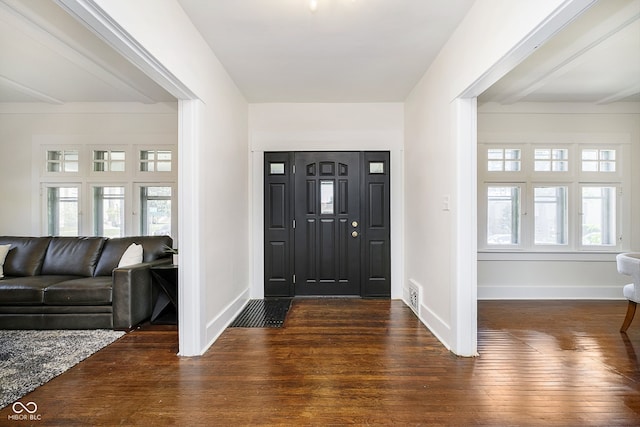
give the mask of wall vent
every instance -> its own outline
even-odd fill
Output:
[[[421,288],[421,287],[412,281],[409,281],[408,290],[408,302],[410,307],[419,318],[420,315]]]

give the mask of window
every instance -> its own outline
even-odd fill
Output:
[[[478,199],[479,215],[479,250],[536,252],[549,251],[568,252],[587,251],[614,252],[622,248],[623,225],[628,223],[630,204],[623,204],[621,195],[626,181],[631,178],[621,173],[624,145],[597,146],[593,143],[562,143],[552,146],[540,143],[500,144],[479,144],[479,181],[485,194]]]
[[[521,149],[505,148],[506,149],[498,148],[489,148],[487,154],[487,170],[491,172],[504,171],[521,171]]]
[[[567,204],[568,187],[562,186],[534,187],[534,206],[535,216],[534,220],[535,224],[534,241],[535,245],[568,245],[568,202]]]
[[[98,150],[93,150],[93,172],[125,172],[125,151]]]
[[[125,188],[120,186],[110,187],[105,187],[97,186],[93,188],[93,211],[94,235],[98,236],[113,237],[123,237],[125,232],[124,225]]]
[[[582,149],[582,172],[616,172],[616,150],[612,149]]]
[[[283,162],[271,162],[270,165],[270,174],[273,175],[284,175],[285,173],[285,163]]]
[[[141,172],[172,172],[172,152],[169,150],[140,150],[139,163]]]
[[[177,240],[176,189],[177,174],[174,166],[176,146],[168,142],[162,143],[152,148],[140,145],[126,144],[117,145],[108,143],[93,144],[85,143],[83,135],[73,139],[73,143],[59,145],[57,136],[49,142],[45,139],[39,150],[34,150],[33,165],[37,166],[40,174],[35,194],[41,194],[40,229],[33,232],[44,235],[67,236],[92,235],[108,237],[121,237],[133,235],[169,235]]]
[[[581,240],[583,246],[590,246],[610,247],[616,245],[616,196],[617,188],[610,186],[584,186],[582,189],[581,218],[582,216],[581,233]]]
[[[516,186],[490,186],[487,190],[487,244],[492,245],[518,245],[520,242],[520,187]]]
[[[80,204],[79,195],[79,186],[50,186],[46,187],[47,225],[47,234],[54,236],[78,236],[80,233],[79,208]]]
[[[141,234],[146,235],[171,235],[171,227],[172,223],[171,219],[171,202],[172,188],[169,186],[144,186],[140,188],[141,229]]]
[[[568,149],[559,149],[543,148],[543,149],[534,149],[534,170],[537,171],[562,172],[567,172],[569,163],[568,158]]]
[[[320,183],[320,192],[321,206],[320,213],[325,214],[334,215],[334,181],[326,181],[322,180]]]
[[[46,171],[49,172],[59,173],[64,172],[79,172],[79,154],[78,150],[72,149],[67,150],[48,150],[46,156]]]

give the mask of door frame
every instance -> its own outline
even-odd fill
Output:
[[[404,268],[404,249],[403,226],[404,222],[402,210],[404,196],[403,173],[404,153],[401,147],[386,146],[377,144],[373,147],[365,147],[357,146],[340,149],[330,149],[323,147],[308,147],[304,149],[294,146],[279,146],[273,149],[261,147],[250,151],[250,184],[251,234],[250,245],[251,271],[250,298],[257,299],[264,299],[264,164],[264,153],[268,152],[345,151],[387,151],[390,155],[391,182],[390,189],[391,290],[391,299],[403,299]]]

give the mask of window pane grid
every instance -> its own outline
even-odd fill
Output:
[[[616,149],[582,149],[582,172],[616,172]]]
[[[171,172],[172,168],[172,150],[141,150],[139,157],[139,167],[141,172]]]
[[[548,171],[549,172],[565,172],[569,170],[569,154],[567,149],[543,148],[545,149],[534,149],[534,170],[538,172]]]
[[[485,213],[480,215],[484,220],[478,225],[481,229],[480,248],[488,250],[570,251],[591,250],[611,251],[618,250],[622,243],[619,209],[622,205],[618,193],[624,185],[620,174],[622,154],[620,146],[607,145],[598,147],[591,143],[561,143],[556,146],[545,146],[539,143],[505,144],[496,143],[488,144],[480,144],[485,155],[479,166],[479,178],[487,188],[486,198],[482,198],[479,206]],[[492,174],[493,172],[506,172],[510,175]],[[518,162],[516,166],[508,162]],[[578,169],[573,174],[571,169]]]
[[[98,150],[93,150],[93,172],[125,172],[125,151]]]
[[[48,150],[47,155],[46,168],[47,172],[79,172],[79,154],[78,150]]]
[[[500,148],[487,149],[487,171],[492,172],[516,172],[521,170],[521,150],[508,148],[504,149]]]

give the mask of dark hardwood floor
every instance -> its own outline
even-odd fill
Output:
[[[132,332],[20,400],[36,402],[42,418],[33,425],[178,425],[182,426],[293,425],[517,425],[530,426],[545,425],[580,426],[640,425],[640,372],[636,353],[640,351],[640,318],[630,326],[627,336],[618,332],[626,311],[625,301],[511,301],[479,303],[479,358],[458,358],[446,350],[401,301],[342,299],[295,299],[283,329],[228,329],[202,358],[177,358],[177,332],[169,328],[151,328]],[[12,411],[10,405],[0,412],[0,425],[26,425],[22,422],[7,421]]]

